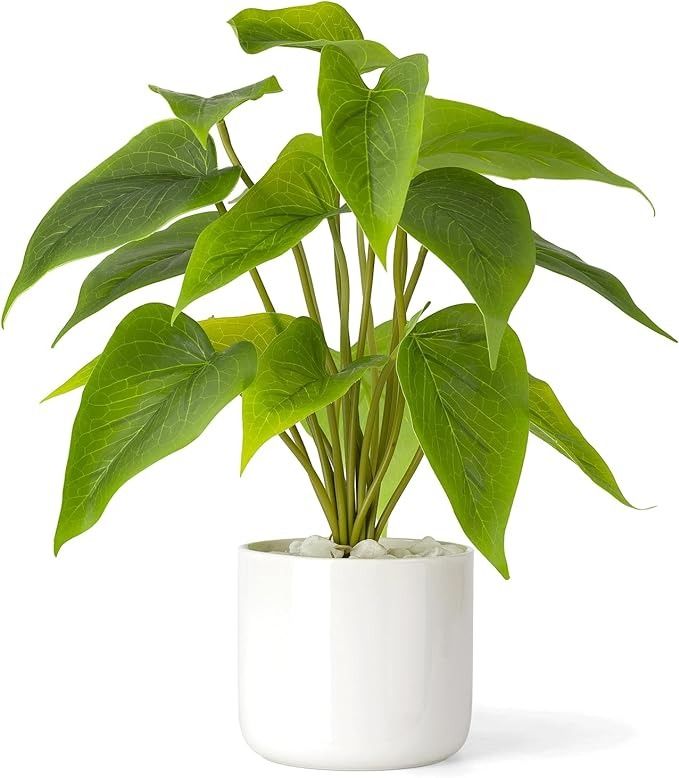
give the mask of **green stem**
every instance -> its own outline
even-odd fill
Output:
[[[292,249],[294,255],[307,309],[310,316],[313,319],[322,327],[321,316],[315,292],[313,281],[305,252],[301,242]]]
[[[363,444],[361,449],[358,473],[358,495],[362,502],[364,492],[367,485],[370,468],[369,469],[370,460],[369,453],[374,440],[373,435],[379,416],[381,394],[394,368],[394,364],[393,359],[389,361],[380,372],[377,383],[373,391],[365,426]]]
[[[409,280],[406,288],[404,294],[405,305],[407,309],[411,301],[417,284],[421,275],[424,264],[428,251],[427,247],[421,246]]]
[[[324,435],[314,415],[309,420],[313,432],[312,437],[316,447],[326,483],[323,491],[328,499],[335,524],[333,535],[339,537],[336,501],[334,497],[336,488],[334,476],[328,460]],[[300,280],[309,314],[318,324],[322,326],[320,313],[308,262],[301,242],[293,250]],[[241,171],[241,178],[248,189],[254,186],[254,182],[245,169],[234,148],[225,121],[221,120],[217,126],[221,141],[228,157],[232,164],[239,167]],[[250,273],[266,312],[275,313],[274,306],[257,269],[253,268]],[[313,467],[300,434],[294,425],[290,430],[297,448],[293,453],[305,455],[306,467]],[[221,202],[217,207],[223,214],[227,210]],[[326,516],[328,511],[325,505]]]
[[[324,511],[332,532],[334,538],[339,539],[340,535],[339,529],[332,505],[324,487],[323,483],[308,459],[290,437],[285,433],[281,433],[279,436],[298,460],[307,473],[319,501]]]
[[[240,167],[241,171],[240,177],[248,188],[252,187],[254,183],[253,179],[249,176],[237,155],[234,149],[224,120],[222,119],[217,125],[219,135],[225,150],[229,159],[234,166]]]
[[[419,447],[407,469],[383,510],[375,529],[375,538],[379,539],[385,530],[389,519],[400,498],[414,475],[423,457],[423,451]]]
[[[383,457],[380,462],[374,477],[357,514],[351,534],[351,545],[355,544],[359,540],[370,509],[379,494],[380,486],[391,462],[397,444],[399,431],[404,408],[404,400],[403,395],[399,394],[396,400],[396,420],[391,429],[389,443]]]

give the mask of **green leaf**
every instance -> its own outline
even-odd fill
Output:
[[[377,256],[385,263],[388,241],[399,220],[416,163],[421,137],[424,106],[424,91],[428,82],[427,60],[424,55],[413,55],[397,61],[385,68],[375,89],[368,89],[350,58],[336,46],[328,45],[322,50],[318,90],[321,114],[325,160],[330,175],[356,216]]]
[[[242,341],[248,341],[254,346],[259,358],[272,340],[286,328],[295,319],[290,315],[276,313],[259,313],[241,316],[210,318],[198,323],[208,336],[215,350],[220,351]],[[89,379],[99,358],[98,356],[78,370],[75,374],[45,397],[42,402],[70,392],[85,385]]]
[[[342,397],[348,390],[368,369],[385,364],[386,358],[379,356],[365,357],[352,363],[336,374],[329,373],[326,366],[328,348],[320,326],[309,318],[301,317],[292,322],[283,333],[273,340],[261,357],[256,379],[243,395],[243,432],[242,471],[256,452],[266,441]]]
[[[536,249],[536,263],[540,266],[554,272],[577,281],[595,291],[632,318],[654,331],[677,343],[675,338],[657,325],[636,305],[622,282],[609,272],[588,264],[573,253],[551,243],[538,235],[534,234]]]
[[[207,335],[216,350],[223,350],[239,341],[249,341],[255,348],[259,359],[272,341],[286,329],[291,323],[295,321],[295,317],[289,315],[276,313],[258,313],[234,317],[224,317],[210,318],[199,323],[201,327]]]
[[[108,256],[88,274],[81,288],[75,310],[55,340],[54,345],[74,326],[119,298],[142,287],[183,274],[186,268],[191,252],[200,233],[219,216],[216,211],[191,215],[176,222],[166,229],[125,245]]]
[[[275,162],[266,174],[226,213],[205,230],[199,237],[189,262],[176,311],[183,310],[189,303],[225,285],[245,272],[264,262],[279,256],[295,246],[325,218],[338,213],[338,196],[321,159],[309,153],[297,152],[287,154]]]
[[[97,522],[111,498],[125,482],[152,464],[196,439],[221,409],[248,386],[256,373],[256,354],[253,345],[242,342],[223,352],[216,352],[200,326],[186,316],[180,316],[172,327],[170,323],[172,308],[159,304],[149,304],[136,309],[123,320],[112,336],[87,383],[74,424],[64,486],[62,506],[55,538],[55,554],[65,542],[87,530]]]
[[[323,159],[323,148],[321,136],[310,133],[303,133],[293,137],[284,147],[279,154],[277,159],[281,159],[287,155],[299,152],[303,152],[311,154]]]
[[[442,167],[462,167],[480,173],[512,179],[538,178],[549,179],[586,179],[633,189],[646,196],[636,185],[606,168],[590,154],[571,141],[546,129],[475,106],[427,96],[419,166],[421,170]]]
[[[522,197],[514,190],[502,187],[473,172],[459,168],[441,168],[421,173],[411,184],[401,220],[401,226],[448,265],[465,284],[484,316],[491,366],[495,365],[509,316],[531,277],[535,263],[535,249],[528,210]]]
[[[342,6],[331,2],[321,2],[313,4],[270,10],[252,8],[243,10],[230,19],[229,23],[233,28],[244,51],[251,54],[257,53],[276,46],[298,46],[318,48],[320,44],[329,41],[362,40],[363,35],[358,25]]]
[[[375,41],[363,40],[332,41],[323,41],[317,50],[321,51],[325,45],[330,45],[344,52],[351,60],[359,73],[366,73],[379,68],[384,68],[397,61],[397,57],[383,45]]]
[[[100,355],[93,359],[81,368],[63,383],[49,393],[41,402],[45,402],[58,396],[68,393],[84,386],[89,379],[95,367]]]
[[[604,460],[585,438],[569,417],[550,386],[540,379],[529,376],[530,431],[573,462],[596,484],[628,507],[632,507],[622,493],[610,469]]]
[[[322,2],[317,4],[272,10],[248,9],[240,12],[229,21],[244,51],[253,54],[275,47],[286,47],[301,48],[319,51],[328,43],[335,43],[349,56],[360,71],[365,72],[386,66],[396,58],[386,47],[374,41],[365,41],[358,25],[344,8],[334,3]]]
[[[236,108],[245,102],[258,99],[267,94],[281,92],[282,90],[276,78],[272,76],[263,80],[230,92],[206,98],[193,94],[176,92],[151,85],[148,88],[165,98],[176,117],[184,122],[189,126],[203,146],[207,146],[210,129]]]
[[[434,314],[419,323],[401,345],[397,362],[398,375],[410,410],[414,428],[426,456],[443,487],[467,536],[504,577],[509,577],[503,544],[505,530],[522,467],[528,431],[528,379],[522,348],[514,332],[509,327],[501,345],[497,366],[494,371],[489,368],[483,319],[475,305],[452,306]]]
[[[21,270],[6,303],[3,321],[15,299],[50,270],[70,261],[112,249],[153,232],[178,215],[220,201],[233,189],[240,175],[239,167],[217,170],[215,148],[211,141],[205,150],[184,123],[175,119],[151,125],[73,186],[52,206],[35,231],[28,245]]]

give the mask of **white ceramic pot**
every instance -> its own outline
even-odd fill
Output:
[[[247,544],[239,549],[239,678],[240,720],[243,736],[252,749],[271,761],[302,767],[337,769],[383,769],[413,767],[440,761],[455,753],[464,743],[470,724],[472,677],[472,609],[473,557],[471,549],[459,545],[460,554],[429,558],[391,559],[322,559],[285,555],[290,539]]]

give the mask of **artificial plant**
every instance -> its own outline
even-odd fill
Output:
[[[321,135],[302,134],[289,141],[260,181],[252,181],[234,150],[225,119],[236,107],[282,89],[274,77],[209,98],[150,87],[166,100],[175,117],[146,128],[62,195],[35,229],[5,308],[49,271],[69,261],[112,250],[85,278],[74,311],[56,338],[126,293],[170,277],[184,275],[177,305],[143,304],[120,323],[101,354],[49,396],[85,386],[71,441],[54,550],[97,522],[115,491],[143,468],[193,441],[219,411],[238,394],[243,397],[243,468],[263,443],[277,435],[306,472],[335,540],[344,545],[381,536],[397,503],[423,458],[432,466],[466,535],[504,576],[508,575],[503,539],[530,431],[577,464],[596,484],[627,505],[608,466],[571,421],[548,383],[528,374],[520,341],[507,322],[536,265],[586,285],[648,328],[670,337],[637,307],[620,280],[533,233],[527,206],[520,194],[487,178],[587,179],[639,190],[571,141],[545,129],[474,106],[427,95],[427,59],[422,53],[398,58],[382,44],[365,39],[353,18],[339,5],[325,2],[277,10],[245,9],[229,21],[243,50],[252,54],[278,45],[318,51]],[[323,283],[336,283],[340,325],[338,352],[330,349],[302,239],[321,226],[328,231],[329,259]],[[247,274],[259,293],[264,312],[196,322],[184,312],[192,302]],[[425,262],[443,262],[464,283],[474,302],[413,315],[410,304]],[[258,267],[291,251],[309,315],[296,318],[276,309]],[[379,325],[372,317],[371,294],[376,272],[393,276],[393,317]],[[349,312],[350,293],[362,299],[354,338]],[[358,262],[361,289],[350,289],[349,262]],[[219,168],[214,133],[232,165]],[[246,189],[229,208],[223,203],[240,181]],[[361,74],[381,69],[376,86],[368,87]]]

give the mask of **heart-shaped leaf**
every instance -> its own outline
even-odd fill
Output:
[[[174,119],[151,125],[78,182],[59,198],[39,224],[28,245],[22,267],[8,298],[3,316],[3,321],[15,299],[50,270],[70,261],[96,254],[150,234],[178,215],[220,201],[233,189],[240,175],[239,167],[217,170],[214,144],[209,143],[207,149],[203,148],[188,127],[181,121]]]
[[[315,155],[303,152],[286,153],[269,170],[234,206],[201,234],[190,258],[176,311],[182,310],[191,302],[225,285],[245,272],[264,262],[279,256],[295,246],[325,218],[338,213],[338,196],[322,160]]]
[[[475,305],[459,305],[437,312],[419,323],[401,345],[397,361],[398,376],[410,410],[414,429],[426,456],[443,487],[467,536],[504,577],[509,577],[504,548],[504,534],[523,463],[528,431],[528,376],[521,346],[514,332],[508,328],[501,345],[496,370],[489,368],[483,318]]]
[[[441,168],[421,173],[411,184],[400,223],[403,228],[446,263],[460,277],[484,315],[491,367],[495,365],[509,316],[531,277],[535,263],[535,249],[528,210],[522,197],[514,190],[502,187],[473,172],[459,168]]]
[[[622,493],[610,469],[604,460],[585,438],[569,417],[548,383],[529,375],[530,431],[573,462],[596,484],[628,507],[632,507]]]
[[[325,161],[330,175],[357,218],[377,256],[385,263],[388,241],[399,220],[416,163],[421,138],[424,107],[424,92],[428,81],[427,58],[423,55],[414,55],[396,61],[384,69],[376,87],[372,89],[366,86],[352,60],[336,46],[328,45],[322,50],[318,90],[321,113]]]
[[[256,352],[251,343],[243,342],[221,352],[216,352],[201,327],[186,316],[181,316],[171,325],[172,308],[161,304],[149,304],[136,309],[121,322],[108,343],[86,386],[74,424],[64,486],[62,506],[55,538],[55,554],[65,542],[90,528],[97,522],[114,493],[128,480],[155,462],[187,445],[199,436],[220,410],[250,384],[256,373]]]
[[[166,229],[125,245],[108,256],[88,274],[81,287],[77,304],[74,312],[55,340],[55,344],[75,325],[104,308],[115,300],[139,288],[180,275],[185,271],[191,252],[200,233],[219,216],[216,212],[194,214],[179,220]]]
[[[289,154],[293,154],[297,152],[304,152],[312,154],[323,160],[323,146],[321,136],[310,133],[303,133],[293,137],[284,147],[278,155],[278,160]]]
[[[536,249],[536,264],[551,271],[575,280],[595,291],[632,318],[654,331],[675,342],[676,339],[657,325],[638,307],[621,281],[608,271],[589,265],[573,253],[551,243],[538,235],[534,234]]]
[[[212,317],[198,323],[209,338],[215,350],[220,351],[242,341],[248,341],[254,345],[258,358],[274,338],[278,335],[295,319],[291,316],[278,313],[260,313],[234,317]],[[68,393],[85,385],[89,379],[99,358],[97,356],[81,368],[73,375],[44,398],[43,402],[58,396]]]
[[[361,30],[345,9],[334,3],[322,2],[316,4],[272,10],[246,9],[232,18],[229,23],[233,28],[244,51],[253,54],[275,47],[291,47],[321,51],[326,44],[333,42],[346,53],[360,72],[366,72],[386,66],[397,58],[380,43],[364,40]]]
[[[176,117],[184,122],[189,126],[203,146],[207,146],[210,129],[236,108],[245,102],[258,99],[267,94],[281,92],[282,90],[276,78],[272,76],[263,80],[230,92],[207,98],[188,93],[181,93],[151,85],[150,89],[165,98]]]
[[[243,50],[251,54],[257,53],[276,46],[297,46],[319,48],[319,43],[330,41],[363,40],[363,35],[358,25],[346,10],[340,5],[330,2],[320,2],[312,4],[271,10],[251,8],[239,12],[229,22],[236,34]]]
[[[266,441],[342,397],[348,390],[368,369],[384,364],[387,358],[380,356],[363,357],[333,375],[327,371],[328,347],[319,324],[308,318],[302,316],[290,324],[285,331],[273,340],[261,357],[256,380],[243,395],[243,433],[242,470]]]
[[[475,106],[428,96],[426,100],[423,133],[419,161],[420,170],[442,167],[462,167],[480,173],[512,179],[538,178],[549,179],[587,179],[633,189],[646,196],[635,184],[609,170],[584,149],[564,137],[543,128]]]

